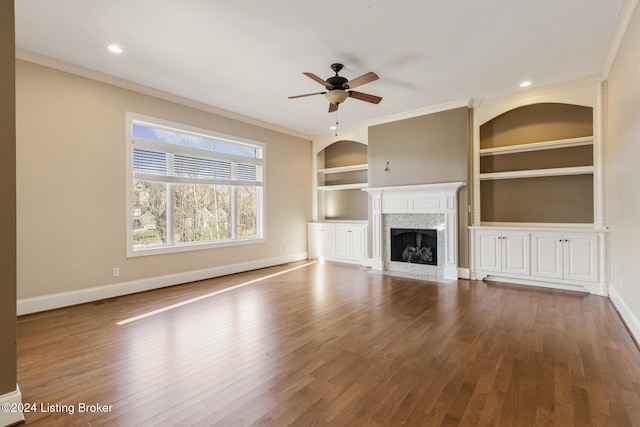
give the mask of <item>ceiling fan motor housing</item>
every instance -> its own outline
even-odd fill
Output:
[[[340,76],[334,76],[327,79],[325,81],[331,85],[326,87],[328,90],[338,89],[342,89],[347,88],[347,87],[343,85],[349,81],[345,78]]]
[[[343,64],[337,63],[331,64],[331,69],[336,73],[335,76],[330,77],[325,81],[330,84],[325,88],[329,90],[336,89],[346,89],[349,87],[342,86],[349,81],[345,77],[338,76],[338,72],[343,68]]]

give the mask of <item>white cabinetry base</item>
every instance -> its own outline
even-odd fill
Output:
[[[609,294],[602,261],[605,256],[605,238],[606,230],[564,228],[471,226],[471,279],[508,282],[518,284],[584,292],[605,296]],[[516,241],[518,245],[509,245],[509,241]],[[518,250],[510,250],[511,246]]]
[[[319,259],[331,261],[364,265],[368,264],[367,253],[367,227],[368,222],[364,221],[359,222],[355,221],[347,222],[334,222],[308,223],[309,235],[309,257],[313,259]]]

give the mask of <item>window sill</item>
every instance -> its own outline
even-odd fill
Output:
[[[263,238],[247,238],[249,239],[230,240],[211,243],[199,243],[183,244],[172,246],[163,246],[138,249],[134,249],[130,247],[127,250],[127,258],[176,253],[187,252],[201,250],[207,250],[233,246],[247,245],[265,243],[267,239]]]

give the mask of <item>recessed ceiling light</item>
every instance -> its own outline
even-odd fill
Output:
[[[530,81],[524,81],[520,83],[520,87],[527,87],[531,85],[533,83]]]
[[[331,126],[330,129],[333,130],[337,129],[337,127],[335,126]]]
[[[107,47],[109,51],[113,52],[114,53],[121,53],[123,52],[122,48],[115,44],[112,44]]]

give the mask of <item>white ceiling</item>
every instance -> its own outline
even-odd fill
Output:
[[[339,61],[346,66],[340,74],[350,80],[371,70],[381,78],[356,90],[384,97],[378,106],[350,98],[339,109],[340,127],[349,128],[367,121],[469,98],[487,98],[517,91],[522,80],[531,79],[533,87],[596,77],[600,75],[624,0],[350,0],[342,2],[314,2],[302,0],[20,0],[15,2],[17,48],[71,63],[308,135],[326,134],[336,117],[328,112],[328,102],[322,95],[289,100],[287,96],[322,91],[324,87],[301,74],[309,71],[325,79],[333,75],[329,65]],[[120,56],[110,53],[105,46],[115,42],[125,50]]]

